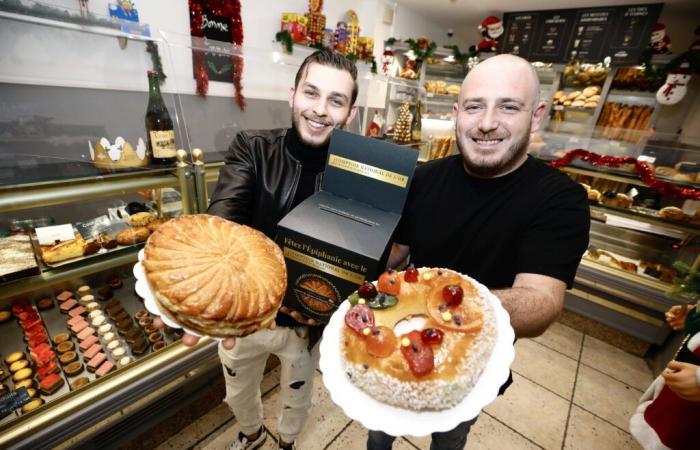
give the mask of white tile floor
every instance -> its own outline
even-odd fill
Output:
[[[533,340],[525,339],[517,341],[515,361],[513,365],[514,383],[507,392],[484,410],[469,435],[467,449],[636,449],[640,448],[627,431],[629,418],[642,392],[652,380],[652,374],[643,359],[628,354],[608,344],[556,322],[544,335]],[[312,411],[304,432],[297,443],[299,450],[333,449],[340,450],[365,449],[366,430],[359,424],[346,417],[340,408],[333,404],[318,374],[315,386]],[[161,450],[182,449],[218,450],[225,448],[238,432],[236,420],[225,405],[221,404],[157,448]],[[270,433],[264,449],[275,449],[276,424],[279,398],[279,370],[275,369],[266,375],[263,385],[266,432]],[[395,450],[429,449],[430,438],[403,437],[394,443]]]

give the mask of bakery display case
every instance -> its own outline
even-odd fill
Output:
[[[672,264],[678,261],[697,268],[700,258],[700,202],[677,197],[671,192],[677,188],[700,188],[696,175],[700,169],[700,139],[696,139],[697,145],[676,143],[673,136],[656,133],[635,140],[614,141],[597,138],[582,139],[577,136],[566,136],[568,140],[544,138],[546,144],[541,151],[530,151],[535,156],[546,161],[552,161],[576,149],[585,149],[600,155],[615,157],[628,157],[627,163],[614,167],[575,159],[560,169],[582,185],[588,193],[592,221],[589,247],[578,270],[574,289],[567,293],[567,308],[653,344],[662,345],[671,331],[664,322],[664,312],[673,305],[684,301],[666,296],[677,273]],[[637,172],[636,161],[648,163],[655,180],[669,184],[660,186]]]
[[[130,33],[99,25],[84,25],[0,11],[1,52],[16,61],[17,71],[5,64],[0,72],[0,103],[4,112],[0,125],[0,350],[0,396],[18,391],[22,401],[5,410],[0,419],[0,448],[109,447],[128,440],[201,391],[221,372],[214,341],[205,338],[194,348],[182,346],[178,329],[157,329],[136,292],[132,270],[147,237],[162,223],[177,215],[200,212],[205,206],[201,152],[178,150],[176,164],[159,166],[148,161],[152,150],[144,121],[148,99],[147,72],[153,65],[146,47],[154,44],[169,57],[169,44],[164,38]],[[167,56],[161,66],[172,82],[163,86],[163,99],[174,124],[175,146],[191,149],[180,96],[171,89],[178,75]],[[44,69],[55,44],[79,47],[50,71]],[[86,67],[76,71],[76,57]],[[46,47],[37,50],[36,39]],[[89,51],[80,46],[90,41]]]

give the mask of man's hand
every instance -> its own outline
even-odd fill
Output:
[[[199,341],[200,337],[188,333],[184,333],[182,337],[182,341],[185,346],[191,347],[196,345]],[[236,341],[236,337],[229,337],[222,340],[222,344],[225,349],[230,350],[234,348]],[[153,323],[156,328],[165,328],[165,325],[159,316],[155,316]],[[273,329],[276,327],[276,323],[272,321],[268,328]]]
[[[687,315],[690,311],[690,307],[686,305],[675,305],[668,310],[665,314],[666,321],[670,325],[673,330],[678,331],[682,331],[684,327]]]
[[[692,364],[680,362],[673,360],[668,363],[667,367],[661,374],[669,388],[680,397],[686,400],[694,402],[700,402],[700,387],[698,383],[696,374],[699,366]]]
[[[297,311],[289,308],[285,306],[281,306],[280,311],[288,315],[289,315],[293,318],[298,322],[305,325],[314,326],[318,324],[317,321],[311,318],[307,318]]]

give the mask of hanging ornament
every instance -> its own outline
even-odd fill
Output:
[[[241,110],[245,110],[246,103],[242,91],[243,58],[240,53],[243,42],[243,26],[241,17],[240,0],[189,0],[190,29],[193,40],[193,56],[194,76],[196,80],[196,90],[199,95],[205,96],[208,91],[209,77],[219,78],[230,71],[230,77],[235,89],[235,100]],[[230,60],[226,63],[217,52],[207,53],[207,39],[210,39],[232,43]],[[216,81],[225,81],[223,78]]]
[[[691,78],[691,72],[688,64],[683,62],[676,71],[668,74],[664,85],[660,87],[656,94],[656,98],[659,103],[665,105],[672,105],[681,101],[687,93],[687,87],[688,83]]]
[[[633,157],[617,157],[601,155],[582,149],[569,150],[562,158],[549,163],[554,167],[559,168],[569,165],[574,159],[579,159],[588,163],[594,166],[601,166],[614,168],[618,168],[625,164],[633,164],[636,172],[643,183],[653,190],[660,193],[665,196],[680,199],[687,199],[700,200],[700,189],[688,188],[682,188],[674,184],[657,179],[651,166],[645,162],[640,161]]]

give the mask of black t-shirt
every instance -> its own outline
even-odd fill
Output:
[[[482,179],[471,176],[464,171],[460,154],[422,165],[416,171],[401,221],[397,230],[395,242],[410,246],[411,260],[417,267],[442,267],[452,269],[468,275],[492,289],[511,287],[517,273],[532,273],[546,275],[563,281],[571,288],[580,259],[588,244],[590,217],[587,196],[583,188],[564,174],[530,157],[514,172],[498,178]]]

